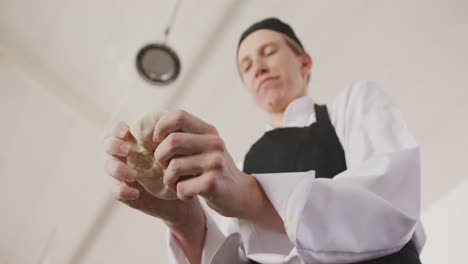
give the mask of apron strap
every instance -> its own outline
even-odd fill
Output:
[[[315,104],[314,107],[316,115],[316,119],[318,123],[331,123],[328,113],[327,106],[325,105],[321,105]]]

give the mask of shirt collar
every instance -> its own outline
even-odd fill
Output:
[[[283,127],[302,127],[310,125],[311,121],[311,117],[314,113],[314,102],[311,96],[305,96],[299,97],[291,101],[286,108],[284,113],[283,120]],[[266,132],[267,131],[274,129],[268,122],[265,127]]]

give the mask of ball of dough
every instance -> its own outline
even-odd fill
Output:
[[[136,170],[139,176],[138,182],[151,194],[159,198],[167,200],[176,200],[178,196],[163,183],[163,170],[157,162],[155,161],[153,153],[157,146],[157,144],[153,142],[152,138],[155,125],[163,114],[160,112],[154,112],[145,115],[130,126],[130,131],[134,138],[130,142],[131,150],[127,158],[127,163],[129,167]]]

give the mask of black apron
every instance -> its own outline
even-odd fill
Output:
[[[336,175],[346,170],[346,163],[344,150],[337,136],[328,114],[326,105],[314,105],[316,116],[316,122],[307,127],[290,127],[273,129],[265,133],[251,148],[246,155],[244,162],[243,171],[248,174],[265,173],[300,172],[304,172],[312,170],[316,172],[316,178],[332,178]],[[409,241],[401,250],[393,254],[369,261],[358,262],[364,264],[412,264],[421,263],[415,246],[413,242]],[[249,263],[257,263],[251,259]]]

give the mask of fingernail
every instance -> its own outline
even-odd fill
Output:
[[[122,144],[120,147],[120,154],[124,155],[126,156],[129,152],[130,148],[129,144]]]
[[[124,138],[127,132],[127,129],[123,124],[119,124],[118,126],[118,130],[119,136],[123,138],[123,136]]]
[[[127,180],[131,181],[135,181],[137,177],[137,172],[134,170],[130,170],[126,175]]]
[[[138,198],[139,194],[139,191],[134,189],[130,190],[126,193],[126,199],[130,200],[134,200]]]

